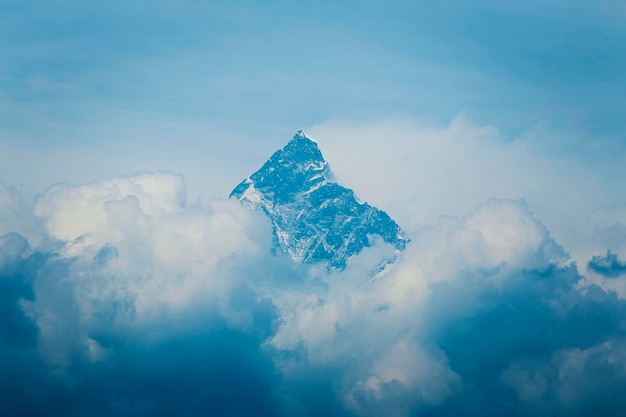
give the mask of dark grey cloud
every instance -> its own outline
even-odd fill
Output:
[[[57,415],[69,405],[64,391],[57,382],[39,354],[37,344],[38,330],[35,322],[25,314],[21,304],[21,300],[34,300],[34,294],[32,283],[41,267],[49,256],[32,251],[26,238],[16,233],[10,233],[0,237],[0,314],[2,318],[0,322],[0,366],[2,373],[0,380],[0,401],[4,415],[11,416],[40,415]]]
[[[626,388],[608,382],[626,380],[626,371],[623,360],[616,361],[615,356],[622,357],[626,335],[622,322],[626,316],[626,302],[594,285],[583,294],[575,288],[581,277],[573,265],[562,267],[552,265],[542,270],[519,270],[507,276],[501,288],[486,288],[481,282],[489,272],[466,275],[463,282],[454,288],[445,284],[436,290],[436,303],[430,313],[429,322],[433,325],[431,335],[449,358],[451,369],[458,373],[464,382],[460,392],[440,405],[426,412],[425,415],[457,415],[461,414],[490,416],[507,415],[587,415],[593,410],[603,410],[611,415],[619,415],[626,411],[626,405],[618,399],[626,395]],[[452,316],[449,315],[449,304],[465,304],[469,307]],[[567,375],[568,365],[574,365],[573,375]],[[612,400],[607,400],[607,389],[610,385]],[[589,358],[582,352],[595,351]],[[607,373],[597,372],[602,367]]]
[[[58,284],[76,260],[59,258],[58,254],[43,254],[32,251],[24,237],[14,233],[0,237],[0,258],[2,262],[0,272],[0,310],[3,319],[0,326],[0,362],[3,371],[0,380],[0,400],[5,416],[169,416],[222,415],[226,416],[281,415],[281,402],[272,390],[280,380],[272,361],[262,347],[263,340],[270,331],[274,319],[271,303],[252,299],[244,290],[232,291],[233,305],[244,302],[252,317],[252,324],[247,332],[235,329],[216,317],[205,317],[207,323],[164,337],[158,328],[148,329],[138,336],[112,331],[103,326],[88,339],[109,353],[101,357],[75,355],[61,367],[50,362],[38,349],[38,324],[27,315],[21,305],[22,300],[36,301],[32,283],[46,274],[60,274]],[[60,327],[56,338],[74,337]],[[76,313],[75,308],[53,313]],[[102,257],[96,257],[93,262],[100,265]]]
[[[0,323],[0,340],[9,345],[20,346],[27,346],[36,342],[36,328],[31,321],[25,316],[19,303],[21,299],[33,300],[34,296],[31,284],[34,277],[33,273],[43,259],[36,257],[24,258],[24,253],[28,252],[29,246],[27,240],[22,236],[16,233],[10,233],[0,237],[0,314],[3,319]]]
[[[593,256],[587,265],[588,269],[608,278],[616,278],[622,275],[626,274],[626,262],[620,261],[618,254],[608,250],[606,255],[601,255]]]

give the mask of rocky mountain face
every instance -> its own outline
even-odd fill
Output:
[[[364,248],[371,245],[376,236],[391,244],[399,251],[404,249],[409,240],[387,213],[358,200],[353,191],[334,182],[328,165],[318,147],[316,142],[307,137],[302,131],[298,131],[293,138],[283,149],[276,151],[262,167],[235,187],[230,196],[253,208],[263,210],[272,221],[276,244],[282,251],[288,253],[295,262],[310,264],[322,264],[330,271],[344,269],[352,258]],[[394,260],[381,260],[382,268]]]

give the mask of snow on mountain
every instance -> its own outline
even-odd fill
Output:
[[[275,152],[261,168],[234,188],[229,196],[239,199],[242,203],[265,212],[271,220],[277,245],[282,251],[288,253],[295,262],[309,264],[324,264],[328,270],[340,270],[346,267],[350,259],[372,244],[373,239],[377,236],[400,251],[404,249],[409,240],[388,214],[366,203],[360,203],[353,191],[334,182],[329,167],[315,141],[309,138],[300,130],[284,148]],[[380,270],[384,269],[394,259],[382,259]]]

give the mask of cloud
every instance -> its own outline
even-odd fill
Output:
[[[280,406],[270,389],[276,378],[271,360],[262,353],[262,341],[270,331],[273,314],[272,305],[255,297],[247,279],[264,271],[253,266],[270,256],[271,228],[264,216],[248,210],[235,201],[216,200],[205,206],[186,207],[182,177],[164,172],[106,179],[79,186],[58,185],[49,189],[38,198],[33,209],[48,238],[34,249],[23,236],[13,233],[2,237],[2,297],[0,305],[4,318],[0,350],[14,349],[6,360],[16,362],[3,377],[0,395],[11,415],[190,415],[197,415],[199,409],[217,414],[248,415],[253,411],[272,416]],[[25,365],[31,368],[32,373],[12,374]],[[10,398],[16,389],[20,395]]]
[[[330,370],[338,396],[345,407],[359,415],[409,415],[417,411],[426,415],[457,415],[461,412],[479,415],[499,415],[516,412],[526,415],[549,415],[555,409],[574,415],[580,414],[579,403],[600,404],[602,389],[585,389],[575,385],[572,395],[579,395],[581,401],[571,406],[560,393],[570,387],[558,378],[559,360],[572,352],[611,341],[619,346],[624,333],[625,303],[594,285],[581,292],[578,287],[583,278],[572,264],[565,264],[565,253],[552,239],[544,225],[537,221],[522,201],[492,199],[463,219],[446,218],[435,228],[416,235],[400,261],[388,275],[368,283],[351,274],[350,268],[342,274],[322,278],[323,284],[316,287],[284,288],[274,298],[282,324],[270,342],[274,348],[300,353],[279,363],[288,380],[297,378],[314,368]],[[548,367],[553,374],[548,380],[528,374],[527,363]],[[526,379],[537,379],[537,387]],[[620,409],[619,403],[612,403],[611,408]],[[619,364],[613,371],[622,375]],[[584,369],[575,377],[584,378]],[[597,359],[610,363],[609,357]]]
[[[37,345],[38,333],[37,325],[24,311],[24,302],[34,300],[35,295],[32,285],[40,268],[46,262],[47,256],[33,251],[24,237],[14,232],[0,236],[0,312],[2,319],[0,326],[0,366],[3,370],[0,380],[0,398],[4,414],[11,416],[26,415],[59,415],[59,405],[66,402],[66,398],[58,397],[63,393],[59,389],[54,377],[39,354]]]
[[[45,228],[51,237],[67,241],[74,240],[82,235],[101,236],[109,232],[107,219],[116,219],[120,221],[126,216],[131,215],[132,206],[136,206],[137,212],[154,217],[184,209],[185,205],[185,190],[182,176],[163,173],[141,174],[132,177],[107,179],[79,186],[59,185],[54,186],[38,197],[34,211],[36,215],[45,221]],[[116,210],[120,211],[117,213],[109,213]]]
[[[607,278],[615,278],[620,276],[626,274],[626,262],[620,261],[618,255],[609,250],[605,256],[599,255],[593,257],[587,264],[587,268]]]
[[[45,192],[34,202],[35,223],[45,237],[32,240],[13,231],[0,239],[0,307],[6,320],[0,326],[0,360],[7,370],[0,380],[0,400],[8,405],[8,415],[119,416],[176,415],[363,416],[457,415],[462,412],[479,415],[583,415],[596,408],[615,415],[624,411],[619,399],[623,396],[626,301],[587,280],[524,200],[490,198],[460,217],[442,216],[437,223],[412,230],[411,243],[388,272],[371,279],[378,260],[394,251],[382,241],[363,251],[345,271],[330,273],[272,255],[272,227],[263,215],[228,199],[187,205],[182,176],[159,172],[109,178],[78,186],[56,185]]]
[[[464,216],[478,206],[493,197],[525,200],[531,209],[579,264],[588,261],[589,237],[597,229],[609,227],[623,216],[626,201],[622,194],[613,192],[621,187],[624,170],[620,162],[623,158],[621,146],[615,142],[593,138],[573,138],[544,125],[534,126],[516,137],[507,137],[492,126],[480,126],[460,114],[446,125],[434,125],[427,120],[397,118],[368,122],[329,121],[311,128],[306,132],[319,140],[321,149],[338,179],[343,185],[353,189],[359,197],[385,210],[404,228],[413,231],[437,222],[441,215]],[[569,151],[574,142],[585,152]]]
[[[156,173],[107,179],[79,186],[54,186],[36,200],[34,211],[49,236],[57,244],[56,255],[45,268],[64,271],[44,273],[34,286],[39,295],[32,307],[37,317],[43,343],[51,349],[58,343],[69,343],[71,338],[58,339],[58,327],[68,326],[67,331],[74,331],[77,327],[98,328],[105,322],[129,330],[160,323],[163,333],[167,333],[166,327],[180,325],[179,321],[185,316],[205,313],[209,316],[218,310],[232,322],[243,325],[251,320],[247,309],[234,309],[228,300],[245,282],[241,277],[241,271],[270,254],[271,230],[268,222],[260,213],[251,212],[234,201],[216,200],[205,206],[186,207],[182,176],[164,173]],[[82,349],[87,335],[77,335],[76,349]],[[44,314],[53,310],[56,314]]]

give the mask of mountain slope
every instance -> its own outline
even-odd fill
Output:
[[[283,149],[276,151],[261,168],[234,188],[230,196],[238,199],[243,203],[257,209],[262,209],[271,219],[277,244],[283,252],[288,253],[294,261],[307,264],[322,263],[330,270],[345,268],[349,260],[371,244],[371,236],[380,236],[384,242],[394,245],[397,250],[404,250],[408,240],[397,224],[383,211],[369,205],[360,203],[352,191],[332,181],[332,174],[316,143],[305,135],[302,131],[298,131],[291,141]]]

